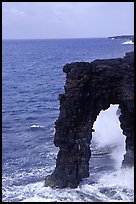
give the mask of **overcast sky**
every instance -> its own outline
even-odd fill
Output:
[[[116,35],[129,34],[134,34],[134,2],[2,2],[2,35],[3,39],[35,39],[58,38],[79,38],[100,37],[104,37]]]

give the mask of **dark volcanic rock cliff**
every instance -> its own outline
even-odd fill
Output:
[[[133,165],[133,145],[134,125],[133,121],[134,115],[134,52],[126,53],[124,58],[96,60],[90,63],[88,62],[77,62],[65,65],[63,70],[66,74],[65,94],[59,94],[60,106],[60,115],[55,125],[56,130],[55,134],[54,143],[60,149],[57,156],[56,167],[53,173],[45,178],[45,186],[58,187],[62,188],[67,187],[77,187],[80,181],[84,178],[89,176],[89,160],[91,156],[90,144],[92,137],[93,125],[97,117],[101,110],[105,110],[109,108],[110,104],[119,104],[119,108],[121,109],[121,114],[119,118],[124,135],[126,135],[126,150],[127,152],[124,158],[123,165]]]

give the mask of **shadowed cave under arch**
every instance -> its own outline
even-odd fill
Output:
[[[54,142],[55,146],[59,147],[59,151],[57,157],[55,169],[52,174],[46,177],[45,180],[44,186],[58,187],[62,188],[69,187],[73,188],[77,187],[81,180],[89,176],[89,160],[91,156],[90,144],[92,139],[93,125],[97,117],[101,110],[105,110],[109,108],[111,104],[118,104],[122,114],[119,117],[120,125],[124,135],[126,136],[126,154],[125,154],[122,166],[134,166],[134,160],[133,154],[134,146],[133,140],[134,136],[134,104],[134,52],[126,53],[124,58],[95,60],[92,62],[77,62],[65,65],[63,70],[66,74],[65,94],[59,94],[60,106],[60,112],[58,120],[55,123],[55,133]]]

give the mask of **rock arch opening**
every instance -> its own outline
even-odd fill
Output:
[[[93,129],[93,125],[100,111],[108,109],[111,104],[119,104],[119,109],[121,109],[121,114],[119,117],[120,125],[124,135],[126,136],[126,153],[122,165],[133,166],[134,164],[134,123],[134,52],[126,53],[124,58],[96,60],[90,63],[88,62],[77,62],[65,65],[63,70],[66,74],[66,83],[64,87],[65,93],[59,95],[60,105],[60,112],[58,120],[55,123],[55,133],[54,142],[55,146],[59,147],[59,151],[57,157],[55,169],[52,174],[45,178],[45,186],[58,187],[62,188],[67,187],[76,188],[81,180],[89,176],[89,161],[91,157],[90,142],[91,144]]]
[[[93,129],[95,130],[92,134],[92,138],[90,147],[91,149],[92,154],[90,163],[90,167],[93,168],[98,169],[98,171],[101,171],[101,169],[110,170],[116,169],[120,169],[122,165],[122,161],[124,160],[124,156],[126,152],[126,137],[127,136],[123,135],[123,131],[120,126],[119,116],[121,115],[121,111],[119,108],[119,104],[113,105],[111,104],[109,108],[104,111],[102,110],[97,117],[96,120],[93,125]]]

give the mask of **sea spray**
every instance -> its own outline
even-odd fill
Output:
[[[112,149],[112,153],[111,154],[114,159],[115,159],[116,163],[116,167],[119,168],[121,167],[122,161],[124,158],[123,156],[126,152],[125,148],[126,146],[125,141],[127,136],[123,135],[122,130],[120,126],[120,122],[118,118],[120,114],[121,114],[119,108],[118,110],[118,105],[113,105],[111,104],[109,108],[107,110],[103,111],[101,111],[96,120],[93,127],[95,130],[95,132],[93,134],[92,141],[93,141],[99,146],[97,147],[112,146],[114,145],[116,147]]]

